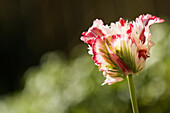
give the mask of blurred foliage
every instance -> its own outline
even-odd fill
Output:
[[[66,57],[59,52],[49,52],[42,56],[39,66],[32,67],[25,72],[24,79],[25,83],[25,87],[22,92],[17,92],[13,94],[7,96],[1,97],[0,104],[0,113],[132,113],[131,105],[129,95],[126,79],[122,82],[113,84],[112,86],[107,85],[101,86],[104,80],[101,72],[99,72],[97,66],[95,66],[91,58],[87,53],[86,47],[82,44],[83,45],[77,45],[70,53],[70,59],[66,59]],[[170,82],[170,50],[170,36],[169,29],[170,31],[170,26],[164,23],[165,24],[153,25],[151,30],[154,42],[156,43],[155,47],[151,51],[151,58],[148,59],[145,69],[137,76],[134,76],[137,95],[140,113],[170,113],[170,86],[169,88]]]

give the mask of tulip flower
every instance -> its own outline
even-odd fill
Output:
[[[93,23],[93,25],[89,28],[87,32],[83,32],[82,35],[81,40],[88,44],[89,46],[89,54],[91,54],[95,64],[99,67],[99,71],[103,71],[103,74],[106,78],[105,82],[101,85],[107,84],[111,85],[111,84],[122,81],[123,80],[127,77],[128,81],[130,82],[129,85],[133,83],[132,79],[131,78],[132,74],[137,75],[140,71],[144,69],[145,65],[146,59],[150,57],[150,49],[154,46],[154,42],[152,41],[151,40],[150,26],[155,23],[160,23],[164,21],[164,20],[158,17],[148,14],[146,15],[141,15],[134,21],[128,22],[121,18],[120,19],[119,21],[115,23],[111,23],[110,25],[104,25],[102,21],[103,20],[96,19]],[[130,88],[134,89],[133,87]]]

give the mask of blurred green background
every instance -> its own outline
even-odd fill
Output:
[[[103,77],[102,72],[99,72],[97,66],[95,66],[91,57],[87,52],[87,45],[80,41],[80,37],[82,32],[87,30],[91,26],[94,19],[98,18],[103,20],[106,24],[117,21],[121,17],[130,21],[134,19],[141,14],[150,13],[165,19],[164,23],[151,26],[152,39],[156,44],[151,50],[151,56],[147,61],[146,67],[139,75],[134,77],[135,81],[137,97],[140,113],[170,113],[170,61],[170,25],[169,21],[170,15],[169,9],[170,1],[166,0],[83,0],[4,0],[0,0],[0,56],[1,60],[0,64],[0,113],[132,113],[132,111],[126,79],[122,82],[109,86],[107,85],[101,86],[105,78]]]

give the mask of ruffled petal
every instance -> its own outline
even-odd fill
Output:
[[[121,26],[124,26],[126,22],[124,19],[120,18],[119,23],[120,21]]]
[[[112,22],[110,26],[102,24],[104,23],[100,20],[96,19],[93,23],[92,27],[90,27],[88,31],[83,33],[81,39],[82,40],[89,45],[89,54],[93,55],[92,57],[96,65],[99,66],[99,70],[104,72],[103,73],[106,78],[105,82],[102,84],[108,84],[110,85],[116,82],[120,82],[124,79],[126,75],[131,74],[136,74],[142,70],[144,68],[146,60],[150,55],[150,48],[155,44],[150,40],[151,38],[151,34],[149,28],[153,23],[160,23],[164,21],[164,20],[152,15],[148,14],[146,15],[142,15],[137,18],[136,17],[136,21],[130,22],[126,21],[121,18],[118,22],[114,23],[113,24]]]
[[[106,37],[102,40],[99,36],[95,41],[95,42],[93,46],[93,59],[95,63],[99,66],[100,66],[100,70],[104,70],[105,69],[106,71],[106,68],[110,67],[111,70],[112,68],[112,72],[114,68],[114,72],[116,69],[116,72],[124,72],[122,73],[127,74],[131,72],[131,71],[125,63],[112,51],[112,48],[108,47],[113,45],[109,43],[108,42],[109,38],[112,38],[109,40],[112,40],[113,39],[114,41],[114,37]],[[113,41],[112,43],[114,43]]]
[[[93,43],[96,38],[96,37],[100,36],[99,37],[105,36],[105,35],[102,30],[103,24],[104,23],[100,20],[96,19],[93,23],[92,28],[91,26],[87,32],[84,32],[82,33],[83,37],[82,35],[81,40],[90,45],[91,47]]]
[[[117,82],[119,82],[123,80],[124,80],[124,78],[119,76],[116,76],[117,75],[116,72],[114,76],[113,72],[112,75],[104,73],[104,75],[106,78],[103,84],[101,85],[109,84],[107,85],[111,85]]]
[[[134,28],[136,32],[137,33],[140,40],[142,44],[143,44],[146,42],[147,38],[151,37],[147,35],[151,35],[149,33],[149,28],[152,24],[156,23],[160,23],[164,21],[164,20],[159,18],[155,16],[153,16],[149,14],[145,15],[140,15],[138,19],[137,17],[136,20],[134,23],[135,28]],[[148,33],[145,33],[146,32]]]
[[[94,61],[97,65],[103,64],[108,65],[106,64],[111,64],[111,63],[107,55],[107,50],[105,46],[105,42],[98,36],[94,42],[92,46],[93,53],[93,57],[92,57]]]
[[[146,15],[140,15],[138,18],[137,17],[135,22],[133,22],[133,26],[131,36],[130,34],[131,39],[133,39],[134,40],[136,45],[137,45],[137,49],[139,53],[138,56],[139,58],[144,57],[142,58],[147,59],[150,55],[150,49],[154,44],[151,40],[150,42],[151,36],[150,30],[149,28],[152,24],[156,23],[160,23],[164,21],[165,20],[158,18],[160,17],[153,16],[149,14]]]

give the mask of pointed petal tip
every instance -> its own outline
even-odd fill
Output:
[[[99,19],[97,19],[93,21],[93,24],[96,25],[103,25],[103,21]]]
[[[126,22],[123,18],[120,18],[119,23],[120,21],[121,26],[124,26]]]

